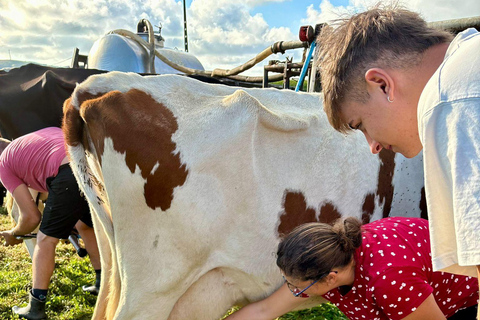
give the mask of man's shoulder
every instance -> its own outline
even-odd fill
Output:
[[[460,34],[453,40],[448,49],[443,62],[429,80],[423,90],[418,105],[418,114],[419,118],[433,110],[437,106],[461,100],[475,98],[480,98],[480,57],[478,53],[480,50],[480,33],[473,29],[468,29]]]

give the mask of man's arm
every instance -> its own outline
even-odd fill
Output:
[[[479,289],[480,287],[480,265],[477,265],[477,277],[479,284]],[[480,320],[480,301],[479,299],[479,304],[477,310],[477,320]]]
[[[20,213],[19,218],[16,225],[13,229],[6,231],[0,232],[0,236],[2,236],[5,240],[5,245],[9,246],[18,244],[23,241],[15,238],[17,236],[27,234],[33,231],[37,227],[41,220],[41,214],[38,209],[35,202],[30,193],[27,186],[24,184],[20,184],[14,191],[12,195],[16,202],[19,208]]]
[[[226,318],[224,320],[249,320],[253,319],[258,320],[272,320],[290,311],[306,302],[305,298],[294,297],[292,293],[288,288],[286,284],[284,284],[276,291],[271,295],[263,300],[250,304],[244,307]]]

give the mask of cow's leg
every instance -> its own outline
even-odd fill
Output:
[[[160,240],[154,240],[146,233],[136,232],[137,238],[132,234],[118,236],[116,245],[123,248],[123,252],[119,252],[115,263],[118,267],[119,281],[119,296],[114,320],[167,320],[170,313],[177,301],[196,279],[196,266],[188,261],[193,259],[185,253],[174,249],[154,251],[151,247],[152,243],[144,239],[151,239],[160,246]],[[155,225],[147,221],[144,225]],[[169,254],[162,254],[164,252],[169,252]],[[174,244],[178,244],[179,240]]]
[[[99,294],[98,295],[92,320],[109,320],[113,319],[117,310],[120,291],[120,280],[118,266],[116,263],[115,253],[110,248],[108,236],[103,228],[99,219],[93,208],[91,208],[92,215],[92,219],[99,249],[102,269],[102,274]]]
[[[135,288],[129,287],[126,288],[122,286],[117,311],[114,317],[115,320],[167,320],[170,312],[181,294],[181,292],[173,291],[161,294],[155,292],[149,291],[144,288],[136,287]],[[134,294],[124,294],[127,292],[134,292]],[[194,317],[190,319],[196,319]]]
[[[243,305],[248,303],[242,290],[234,283],[227,278],[222,270],[217,268],[210,271],[205,274],[188,289],[177,302],[168,319],[173,320],[193,319],[202,320],[211,320],[220,319],[233,305],[238,304]]]
[[[184,295],[177,302],[168,320],[182,320],[186,319],[207,320],[213,320],[220,319],[233,305],[243,306],[249,303],[260,300],[275,289],[282,284],[281,280],[268,288],[259,289],[259,286],[251,282],[249,286],[247,281],[240,281],[246,286],[242,288],[238,285],[238,277],[248,277],[244,272],[227,269],[221,269],[217,268],[208,272],[192,285]],[[297,308],[299,310],[316,306],[327,301],[323,298],[319,296],[306,299],[304,304]]]

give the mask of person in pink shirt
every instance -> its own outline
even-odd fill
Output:
[[[19,137],[10,143],[3,138],[0,144],[0,180],[5,187],[12,195],[21,211],[17,224],[13,229],[0,232],[0,238],[4,239],[5,245],[10,246],[23,242],[16,237],[31,233],[40,224],[32,262],[32,273],[33,283],[29,303],[25,308],[15,307],[12,310],[22,318],[37,320],[46,318],[45,306],[49,283],[55,267],[55,249],[60,239],[67,239],[75,226],[83,239],[97,278],[95,286],[84,286],[84,290],[96,294],[99,288],[101,272],[99,253],[93,227],[88,204],[81,194],[69,164],[62,129],[55,127],[50,127]],[[29,188],[48,195],[42,217],[30,193]]]
[[[229,316],[227,320],[246,319],[273,319],[303,304],[310,295],[320,295],[336,305],[349,319],[368,320],[400,319],[411,320],[471,320],[476,319],[478,298],[478,283],[476,278],[441,272],[433,272],[432,265],[428,225],[428,221],[420,218],[385,218],[362,226],[359,220],[351,217],[339,221],[334,225],[319,223],[311,223],[302,225],[293,230],[278,246],[277,261],[286,283],[269,297],[258,302],[250,304]]]

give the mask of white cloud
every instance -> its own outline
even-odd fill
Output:
[[[410,10],[420,13],[426,21],[433,21],[457,19],[480,15],[480,1],[476,0],[464,0],[460,1],[444,0],[404,0],[397,2]],[[350,15],[356,13],[361,12],[368,8],[373,6],[378,3],[378,0],[350,0],[348,6],[333,6],[329,0],[322,0],[316,9],[314,5],[309,6],[306,11],[306,17],[302,22],[314,25],[320,22],[326,22]]]
[[[233,68],[249,60],[261,51],[276,41],[296,39],[289,28],[270,28],[261,14],[250,15],[251,6],[273,1],[247,1],[209,0],[194,0],[189,11],[189,32],[189,44],[190,52],[195,53],[203,63],[206,69],[211,70],[215,68]]]
[[[183,6],[181,0],[148,0],[142,1],[116,0],[8,0],[8,4],[0,7],[0,45],[0,59],[8,57],[9,50],[13,59],[32,61],[49,64],[64,60],[63,65],[68,65],[74,47],[79,47],[81,54],[87,54],[94,41],[107,32],[117,29],[136,31],[136,23],[142,18],[146,18],[154,25],[162,24],[162,34],[166,40],[165,46],[183,48]],[[250,59],[275,41],[296,39],[288,28],[271,28],[260,14],[250,14],[251,8],[270,2],[281,2],[285,0],[254,0],[240,1],[218,0],[193,0],[191,6],[187,11],[189,46],[189,51],[198,57],[206,69],[223,68],[232,68]]]
[[[146,18],[154,25],[162,24],[162,31],[167,47],[177,47],[183,51],[183,7],[182,0],[7,0],[3,0],[0,9],[0,59],[7,59],[11,53],[12,59],[34,61],[41,63],[52,64],[65,59],[64,65],[68,65],[74,47],[78,47],[81,54],[87,54],[94,41],[104,34],[115,29],[125,29],[136,32],[136,23],[142,18]],[[193,0],[187,11],[189,44],[189,51],[196,56],[209,71],[215,68],[232,68],[249,60],[276,41],[287,40],[294,40],[298,37],[288,27],[272,27],[260,13],[252,14],[253,10],[269,3],[276,2],[280,6],[282,2],[294,0]],[[460,18],[480,14],[480,4],[479,0],[406,0],[405,5],[410,9],[421,12],[428,21]],[[304,9],[305,17],[301,24],[314,24],[338,18],[341,14],[361,11],[378,0],[352,0],[344,7],[334,7],[329,0],[324,0]],[[287,52],[288,56],[294,56],[297,62],[301,57],[301,50]],[[286,56],[271,56],[266,60],[275,59],[284,60]]]
[[[343,15],[349,12],[352,8],[352,7],[347,8],[343,6],[334,7],[328,0],[323,0],[319,6],[319,10],[316,10],[313,4],[308,7],[306,13],[306,18],[302,20],[302,24],[308,24],[314,26],[319,23],[327,22],[333,20],[337,19]]]

